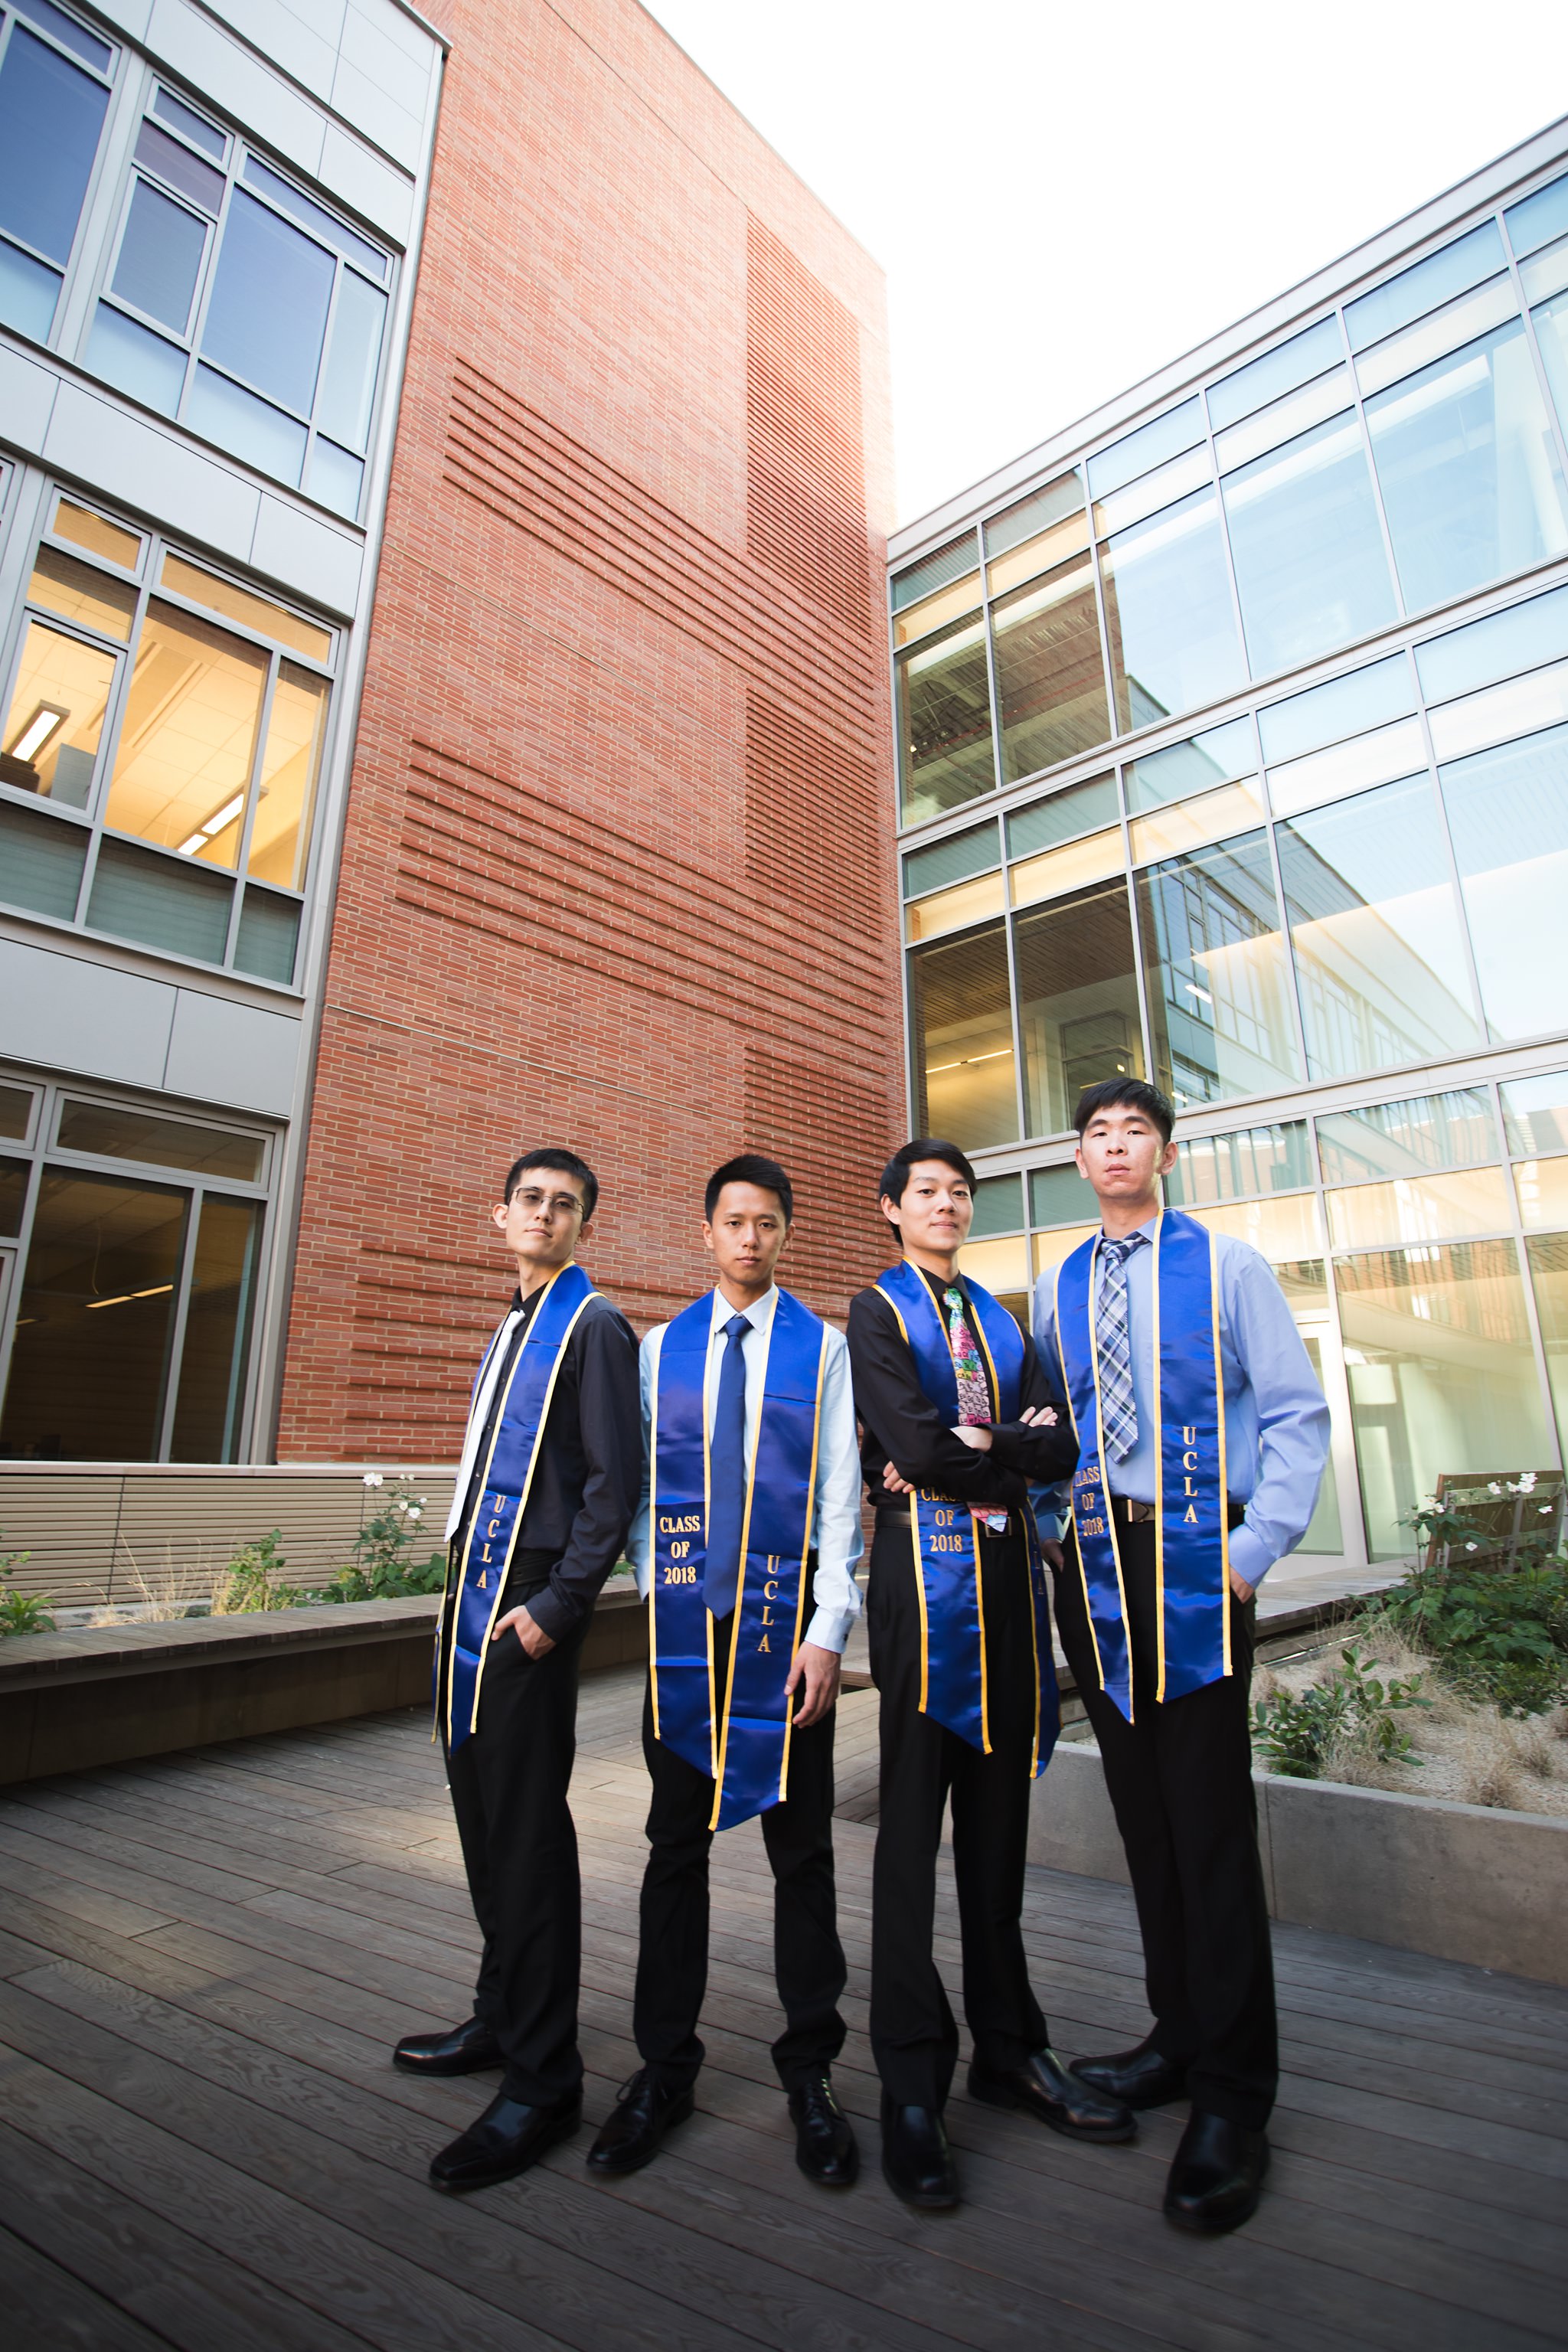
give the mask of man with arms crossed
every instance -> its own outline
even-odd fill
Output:
[[[1020,1925],[1032,1779],[1048,1756],[1058,1720],[1047,1595],[1029,1513],[1028,1485],[1059,1479],[1074,1461],[1074,1444],[1032,1343],[991,1295],[956,1271],[973,1213],[973,1170],[952,1143],[919,1138],[896,1152],[879,1182],[880,1209],[901,1243],[902,1263],[852,1301],[847,1329],[857,1404],[865,1430],[863,1469],[878,1513],[868,1587],[871,1668],[880,1694],[880,1816],[874,1860],[871,2043],[882,2084],[883,2170],[896,2194],[922,2208],[955,2205],[959,2188],[942,2116],[958,2051],[958,2032],[932,1955],[935,1869],[949,1793],[963,1943],[964,2009],[974,2043],[970,2094],[994,2105],[1023,2108],[1055,2129],[1082,2138],[1124,2141],[1136,2128],[1125,2105],[1072,2075],[1054,2053],[1029,1981]]]
[[[1274,1274],[1257,1250],[1160,1205],[1158,1181],[1176,1161],[1172,1103],[1142,1080],[1114,1079],[1086,1089],[1077,1105],[1078,1164],[1099,1200],[1102,1230],[1037,1285],[1034,1327],[1041,1355],[1066,1383],[1080,1448],[1065,1549],[1054,1547],[1058,1626],[1100,1750],[1138,1906],[1153,2031],[1137,2050],[1076,2062],[1079,2075],[1136,2109],[1189,2097],[1192,2109],[1168,2180],[1163,2210],[1177,2227],[1209,2232],[1235,2228],[1255,2211],[1268,2156],[1265,2129],[1279,2076],[1269,1928],[1257,1844],[1248,1709],[1257,1586],[1272,1563],[1298,1545],[1311,1517],[1329,1442],[1329,1410]]]
[[[748,1152],[718,1169],[706,1188],[703,1241],[714,1260],[718,1286],[642,1341],[640,1386],[648,1457],[641,1502],[626,1551],[650,1605],[650,1665],[643,1746],[652,1782],[633,2031],[643,2061],[588,2156],[594,2170],[618,2175],[647,2164],[668,2129],[689,2116],[704,2048],[697,2030],[707,1979],[711,1834],[759,1813],[774,1882],[775,1973],[786,2028],[772,2047],[795,2127],[797,2164],[816,2183],[847,2187],[857,2176],[857,2147],[829,2080],[846,2030],[837,2008],[847,1973],[837,1929],[832,1838],[834,1714],[844,1641],[860,1605],[851,1567],[862,1549],[856,1429],[845,1339],[773,1281],[792,1226],[793,1188],[775,1161]]]
[[[401,2070],[431,2076],[503,2069],[502,2089],[471,2127],[432,2160],[431,2181],[448,2192],[476,2189],[520,2173],[581,2123],[583,2066],[577,2046],[581,1886],[568,1789],[574,1760],[578,1659],[596,1594],[617,1559],[637,1501],[641,1452],[635,1335],[574,1261],[598,1198],[595,1172],[572,1151],[541,1148],[518,1158],[491,1215],[517,1265],[517,1290],[478,1372],[447,1535],[452,1549],[437,1651],[437,1710],[470,1893],[484,1942],[471,2019],[451,2031],[405,2036],[393,2054]]]

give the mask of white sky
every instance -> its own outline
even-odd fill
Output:
[[[659,21],[881,263],[889,277],[900,521],[909,521],[1181,353],[1568,110],[1568,8],[1562,0],[1164,0],[1066,8],[1033,0],[645,0]]]

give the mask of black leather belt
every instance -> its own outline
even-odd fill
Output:
[[[1111,1499],[1112,1514],[1121,1524],[1132,1526],[1155,1523],[1159,1515],[1157,1506],[1112,1494]],[[1227,1504],[1227,1528],[1234,1529],[1244,1522],[1247,1506],[1231,1497]]]

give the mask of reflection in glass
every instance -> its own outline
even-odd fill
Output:
[[[1088,475],[1090,496],[1100,499],[1148,471],[1204,441],[1205,430],[1201,404],[1194,396],[1127,436],[1089,461]]]
[[[1346,740],[1268,772],[1270,799],[1276,814],[1289,814],[1319,802],[1343,797],[1389,779],[1409,776],[1414,770],[1426,766],[1426,748],[1419,719],[1412,718]]]
[[[1011,901],[1015,908],[1030,905],[1124,871],[1125,862],[1120,828],[1081,838],[1013,866],[1009,877]]]
[[[1560,1071],[1505,1083],[1500,1090],[1509,1151],[1517,1155],[1545,1156],[1568,1153],[1568,1071]]]
[[[1432,1244],[1338,1259],[1334,1265],[1370,1556],[1394,1559],[1410,1551],[1410,1534],[1399,1522],[1445,1475],[1530,1470],[1551,1459],[1515,1244],[1502,1239],[1463,1244]]]
[[[8,1238],[19,1235],[25,1207],[29,1169],[28,1160],[0,1156],[0,1234]]]
[[[202,350],[219,364],[298,412],[309,415],[314,397],[335,268],[333,258],[314,242],[238,188],[232,196],[202,334]]]
[[[357,518],[363,488],[364,463],[319,435],[313,446],[308,488],[310,495],[336,512],[351,520]]]
[[[185,331],[205,242],[205,224],[145,181],[137,180],[113,281],[113,290],[132,305],[182,335]]]
[[[173,416],[178,406],[187,365],[186,352],[108,302],[98,303],[85,363],[91,372],[135,399],[166,415]]]
[[[1246,673],[1236,629],[1220,532],[1216,493],[1209,488],[1116,537],[1102,550],[1106,620],[1120,729],[1125,731],[1216,698],[1241,684]]]
[[[894,646],[900,648],[919,642],[949,623],[979,610],[984,597],[979,572],[975,572],[931,593],[927,598],[895,612],[893,626]]]
[[[252,153],[247,158],[244,169],[244,180],[268,195],[276,205],[374,278],[379,285],[385,282],[389,257],[338,216],[319,205]]]
[[[921,1133],[949,1138],[967,1151],[1018,1139],[1011,1008],[1005,934],[1001,925],[949,942],[916,949],[910,956],[910,1030],[915,1066],[918,1128]]]
[[[131,635],[138,593],[130,583],[108,579],[100,571],[46,545],[38,550],[27,590],[27,600],[95,632],[127,643]]]
[[[58,1138],[59,1149],[205,1173],[245,1182],[258,1182],[262,1174],[265,1146],[259,1138],[196,1125],[121,1106],[68,1099],[61,1107]]]
[[[0,321],[39,341],[48,340],[62,280],[60,274],[0,238]]]
[[[106,518],[63,497],[58,500],[50,528],[55,537],[64,539],[127,570],[134,570],[139,563],[142,541],[140,534],[109,521]]]
[[[1544,942],[1560,941],[1568,880],[1568,726],[1562,726],[1442,767],[1439,771],[1487,1018],[1494,1037],[1524,1036],[1568,1024],[1568,956],[1544,950]]]
[[[259,801],[247,854],[247,871],[252,877],[294,891],[303,888],[329,696],[327,682],[285,661],[279,665],[262,760]]]
[[[1336,416],[1353,404],[1355,388],[1347,367],[1341,365],[1215,437],[1215,463],[1222,475],[1227,474]]]
[[[988,1288],[1026,1329],[1029,1318],[1029,1264],[1027,1241],[1021,1233],[1013,1237],[969,1241],[959,1256],[960,1272]]]
[[[1255,778],[1224,786],[1187,802],[1172,804],[1152,814],[1131,819],[1129,830],[1134,864],[1153,862],[1262,823],[1266,815],[1260,782]]]
[[[1512,282],[1505,274],[1433,313],[1365,353],[1356,363],[1356,377],[1363,395],[1371,395],[1518,316],[1519,304]]]
[[[34,1097],[29,1089],[0,1085],[0,1135],[11,1139],[26,1140],[29,1129]]]
[[[1362,1069],[1422,1060],[1479,1043],[1480,1032],[1468,1001],[1462,933],[1431,785],[1425,775],[1297,818],[1276,828],[1280,865],[1300,983],[1310,1070],[1314,1077],[1345,1076]]]
[[[1517,1161],[1513,1171],[1521,1224],[1526,1232],[1555,1232],[1568,1229],[1568,1158]]]
[[[1086,554],[1051,572],[993,608],[1005,782],[1011,782],[1061,761],[1106,740],[1110,733],[1091,557]]]
[[[208,863],[233,867],[237,860],[268,656],[242,639],[155,600],[149,604],[132,677],[107,810],[109,826]]]
[[[366,445],[387,306],[385,294],[369,286],[353,270],[342,274],[316,420],[321,430],[361,453]]]
[[[1258,719],[1265,760],[1271,765],[1291,760],[1353,734],[1374,728],[1415,709],[1415,698],[1405,657],[1396,654],[1260,709]]]
[[[1359,352],[1463,291],[1506,268],[1507,259],[1495,221],[1490,220],[1346,306],[1345,320],[1352,351]]]
[[[84,827],[12,804],[0,806],[0,897],[8,904],[69,921],[75,916],[89,836]]]
[[[1060,1226],[1048,1231],[1034,1233],[1032,1241],[1032,1256],[1036,1276],[1052,1274],[1080,1244],[1095,1235],[1101,1229],[1097,1220],[1089,1223]]]
[[[1337,320],[1331,316],[1209,387],[1207,397],[1211,423],[1217,432],[1331,368],[1343,356]]]
[[[1260,676],[1313,660],[1331,647],[1378,629],[1394,618],[1396,610],[1357,418],[1352,410],[1225,478],[1222,488],[1252,673]]]
[[[1546,1360],[1548,1378],[1561,1446],[1568,1456],[1568,1234],[1532,1237],[1525,1244]]]
[[[184,419],[195,431],[260,469],[297,487],[300,483],[307,440],[305,426],[212,368],[199,363],[195,370]]]
[[[1318,1115],[1317,1139],[1324,1182],[1334,1187],[1379,1177],[1418,1175],[1496,1160],[1497,1132],[1488,1089],[1469,1087],[1364,1107],[1346,1112]]]
[[[107,837],[101,840],[85,918],[91,928],[206,962],[224,961],[233,892],[228,879],[161,853]]]
[[[1410,1245],[1508,1228],[1511,1217],[1502,1170],[1494,1166],[1352,1187],[1326,1193],[1331,1243],[1336,1249],[1352,1249],[1395,1242]]]
[[[1365,410],[1406,608],[1413,610],[1457,597],[1497,576],[1524,569],[1568,547],[1568,505],[1521,320],[1514,320],[1368,402]]]
[[[316,661],[324,662],[331,656],[332,633],[317,624],[311,624],[274,601],[225,579],[174,553],[166,551],[161,567],[161,584],[172,592],[235,620],[260,635],[271,637]]]
[[[907,908],[907,935],[911,941],[927,940],[955,929],[966,929],[979,921],[1003,913],[1005,903],[1004,882],[1001,872],[992,872],[911,902]]]
[[[1300,1079],[1288,971],[1267,837],[1261,831],[1153,866],[1138,877],[1139,914],[1157,1081],[1181,1108],[1229,1097],[1268,1093]]]
[[[1179,1143],[1177,1160],[1163,1181],[1167,1199],[1173,1205],[1194,1207],[1310,1187],[1313,1180],[1305,1121],[1298,1120],[1237,1130],[1228,1134]]]
[[[1308,1555],[1341,1555],[1344,1549],[1336,1478],[1331,1459],[1322,1476],[1313,1517],[1297,1551]],[[1304,1330],[1301,1335],[1319,1386],[1323,1387],[1321,1341],[1317,1332]]]
[[[226,183],[224,173],[191,152],[152,121],[144,120],[138,133],[134,158],[215,217],[220,210]]]
[[[1568,291],[1563,292],[1532,311],[1531,316],[1536,328],[1538,341],[1561,425],[1568,434]]]
[[[0,68],[0,227],[50,261],[62,264],[68,258],[96,152],[109,91],[19,26],[15,26]]]
[[[1568,589],[1566,585],[1418,645],[1414,651],[1423,689],[1429,703],[1440,704],[1489,685],[1498,680],[1568,655]]]
[[[226,155],[227,141],[225,133],[165,88],[160,87],[153,100],[153,112],[181,132],[187,140],[218,163],[222,163]]]
[[[971,1241],[1022,1231],[1025,1224],[1023,1179],[1018,1173],[978,1180],[973,1192],[973,1218],[971,1229]]]
[[[1208,790],[1212,786],[1253,773],[1257,765],[1257,753],[1251,723],[1246,717],[1210,730],[1129,763],[1124,771],[1129,809],[1134,812],[1154,808]]]
[[[1439,761],[1449,761],[1507,739],[1527,736],[1568,719],[1568,661],[1563,661],[1466,697],[1428,714],[1434,753]]]
[[[994,787],[995,777],[992,743],[984,622],[968,622],[899,657],[896,666],[905,824],[920,822]]]
[[[230,1462],[237,1459],[261,1224],[261,1205],[208,1195],[200,1210],[170,1453],[173,1461]]]
[[[1126,884],[1120,880],[1109,887],[1088,889],[1016,921],[1015,946],[1028,1132],[1046,1135],[1067,1129],[1082,1089],[1104,1078],[1143,1076],[1138,996]]]
[[[902,862],[903,895],[909,899],[992,870],[1001,863],[1000,835],[994,819],[904,855]]]
[[[1510,238],[1516,255],[1524,256],[1568,229],[1568,175],[1555,180],[1509,209],[1505,215]]]
[[[104,715],[116,668],[114,656],[35,621],[28,621],[16,687],[0,742],[0,782],[72,808],[85,809],[89,800]]]
[[[157,1456],[188,1196],[175,1189],[46,1168],[35,1214],[0,1431],[0,1454],[12,1458],[137,1460]]]
[[[986,556],[994,558],[1016,549],[1061,522],[1067,517],[1082,511],[1084,501],[1083,481],[1076,472],[1069,472],[1050,481],[987,520],[983,528]]]
[[[1015,859],[1067,842],[1089,831],[1116,824],[1120,813],[1114,773],[1109,773],[1061,790],[1014,812],[1007,820],[1008,853]]]
[[[973,529],[906,570],[895,574],[891,583],[891,603],[894,613],[901,613],[931,593],[979,568],[979,551]]]
[[[1052,1226],[1067,1222],[1078,1222],[1095,1212],[1095,1200],[1087,1181],[1073,1161],[1061,1165],[1032,1171],[1030,1176],[1030,1220],[1034,1226]]]

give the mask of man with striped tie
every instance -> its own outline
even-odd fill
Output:
[[[1191,2113],[1168,2179],[1163,2210],[1176,2226],[1205,2233],[1235,2228],[1255,2210],[1268,2156],[1265,2131],[1279,2074],[1268,1923],[1257,1843],[1248,1712],[1256,1588],[1273,1562],[1300,1543],[1311,1517],[1329,1443],[1329,1411],[1287,1303],[1267,1262],[1249,1245],[1161,1205],[1159,1181],[1176,1164],[1172,1102],[1143,1081],[1121,1077],[1087,1088],[1077,1104],[1078,1165],[1098,1199],[1101,1229],[1037,1284],[1033,1325],[1042,1358],[1066,1386],[1080,1452],[1064,1509],[1066,1546],[1050,1544],[1060,1640],[1096,1736],[1137,1899],[1153,2029],[1138,2049],[1075,2062],[1079,2075],[1136,2109],[1190,2099]]]
[[[870,2039],[882,2085],[882,2168],[896,2194],[920,2208],[956,2204],[959,2185],[942,2116],[958,2053],[958,2032],[933,1957],[935,1869],[950,1796],[963,1957],[963,2006],[974,2043],[968,2091],[987,2104],[1025,2110],[1053,2129],[1084,2139],[1128,2140],[1136,2127],[1126,2106],[1074,2076],[1055,2054],[1030,1983],[1020,1926],[1032,1782],[1048,1757],[1058,1724],[1048,1597],[1029,1505],[1028,1486],[1062,1477],[1076,1449],[1033,1344],[996,1299],[957,1269],[973,1214],[973,1169],[952,1142],[917,1138],[896,1152],[879,1181],[880,1210],[900,1243],[900,1263],[851,1302],[847,1330],[856,1402],[865,1431],[861,1465],[877,1514],[868,1597],[870,1665],[880,1694],[880,1809],[874,1865]]]

